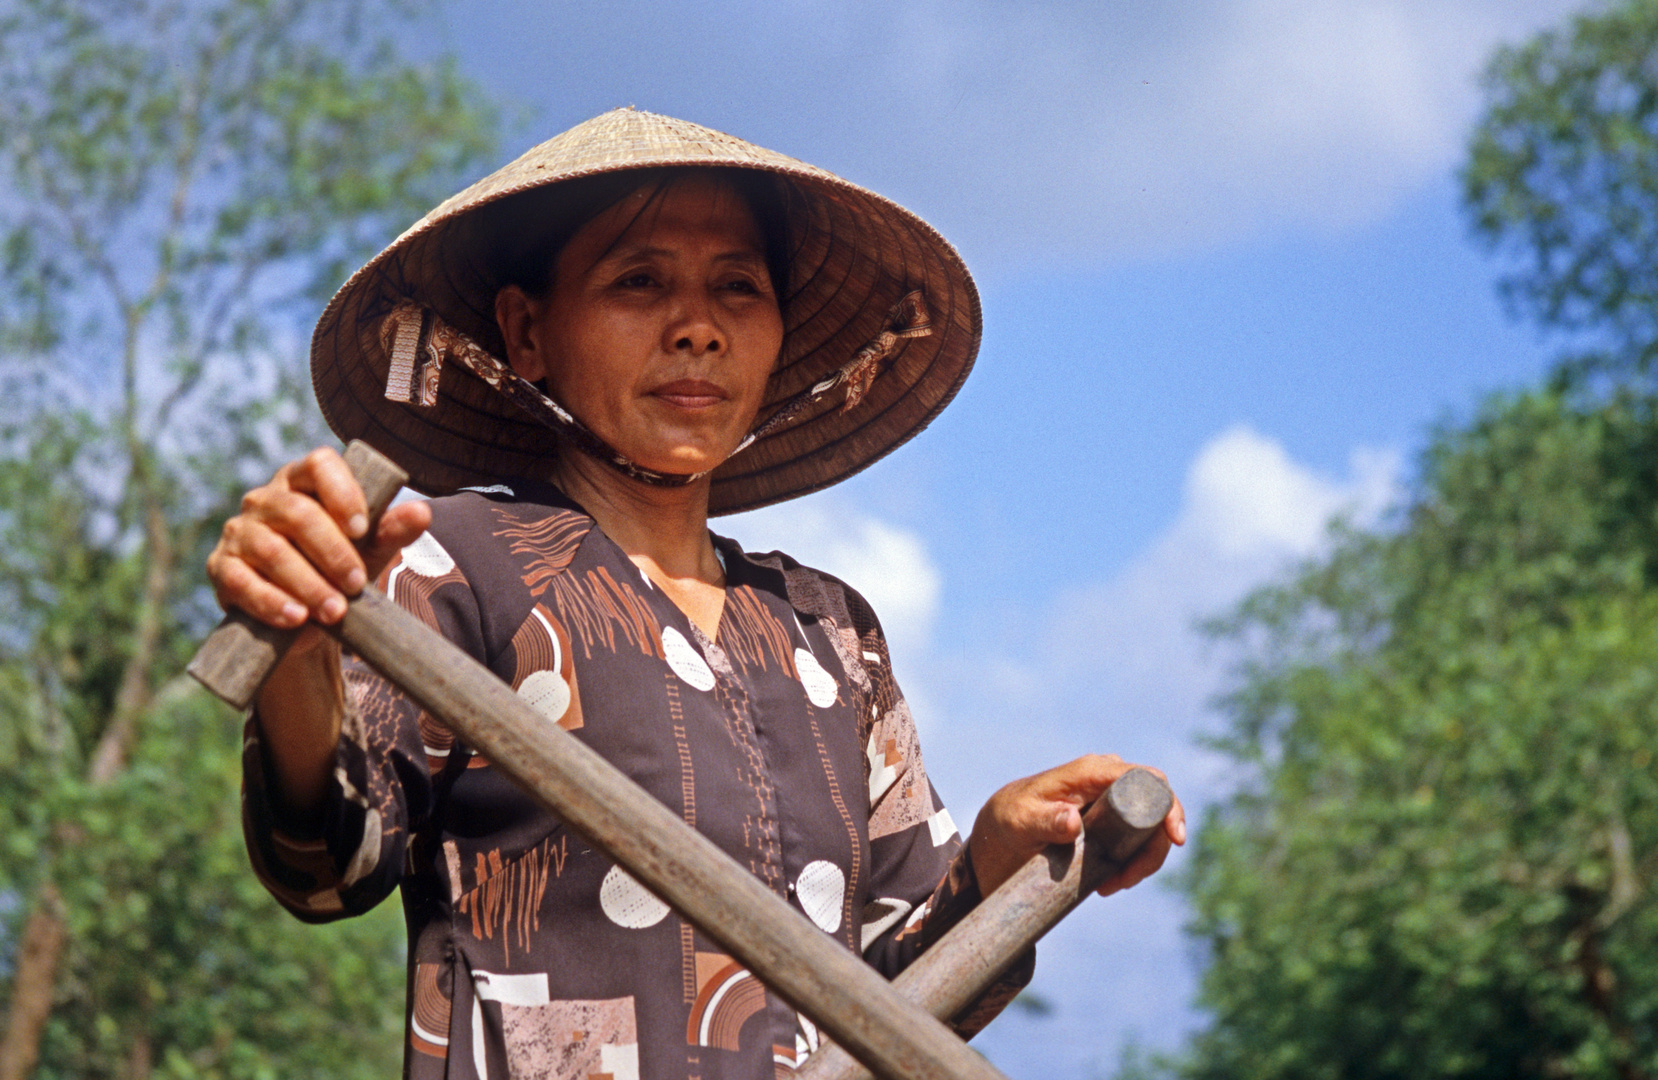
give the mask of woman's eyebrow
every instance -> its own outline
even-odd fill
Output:
[[[715,256],[713,261],[731,263],[748,263],[763,264],[765,260],[763,255],[757,251],[745,248],[723,253]]]

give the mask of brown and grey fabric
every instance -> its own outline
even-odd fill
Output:
[[[435,500],[433,528],[382,574],[381,588],[510,683],[544,715],[605,755],[829,934],[888,975],[896,974],[980,899],[956,829],[927,779],[912,717],[892,675],[884,638],[869,606],[848,586],[775,553],[757,557],[717,538],[729,584],[718,634],[710,641],[579,508],[550,486],[519,482]],[[363,912],[401,886],[411,939],[406,1075],[417,1078],[537,1077],[552,1080],[767,1080],[788,1075],[817,1044],[817,1031],[718,948],[369,669],[347,662],[348,719],[337,750],[334,780],[322,825],[305,830],[271,804],[257,717],[250,720],[246,739],[244,821],[256,872],[280,902],[302,918],[323,921]],[[1028,961],[979,1003],[970,1025],[985,1024],[1030,976]]]

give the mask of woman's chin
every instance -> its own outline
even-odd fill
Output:
[[[656,472],[673,475],[686,475],[704,473],[716,468],[726,460],[741,440],[724,431],[681,431],[657,432],[656,437],[640,438],[621,438],[609,442],[619,453],[638,466]]]
[[[652,452],[632,454],[622,447],[616,448],[638,466],[655,472],[672,475],[691,475],[710,471],[722,463],[728,455],[700,447],[679,446],[670,448],[657,448]]]

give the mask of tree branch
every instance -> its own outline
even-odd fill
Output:
[[[0,1042],[0,1080],[28,1080],[38,1060],[41,1035],[52,1008],[56,976],[66,936],[61,894],[49,880],[37,892],[33,909],[24,927],[13,982],[13,990],[4,1042]]]

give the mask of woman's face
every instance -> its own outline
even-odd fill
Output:
[[[696,473],[718,466],[752,428],[783,341],[782,317],[765,261],[764,237],[744,199],[714,178],[691,175],[657,194],[648,188],[627,197],[582,227],[560,252],[548,294],[532,299],[514,286],[503,290],[496,307],[513,369],[531,382],[546,378],[553,396],[607,443],[640,466],[668,473]]]

